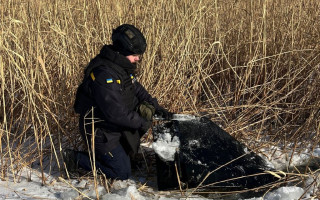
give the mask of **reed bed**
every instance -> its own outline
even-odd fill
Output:
[[[148,47],[139,66],[139,81],[156,97],[163,106],[176,113],[187,113],[211,118],[238,139],[243,141],[253,149],[280,144],[286,147],[298,149],[304,147],[313,148],[319,144],[320,128],[319,112],[320,102],[320,2],[316,0],[303,1],[297,0],[224,0],[161,0],[157,1],[137,0],[99,0],[95,1],[81,0],[54,0],[42,1],[6,0],[0,2],[0,125],[0,177],[5,180],[9,171],[18,174],[20,168],[38,163],[42,169],[47,166],[42,161],[47,158],[63,171],[60,150],[67,147],[78,148],[80,141],[77,117],[73,110],[73,103],[77,86],[82,79],[84,67],[99,51],[102,45],[110,43],[111,30],[122,23],[133,24],[140,28],[147,38]]]

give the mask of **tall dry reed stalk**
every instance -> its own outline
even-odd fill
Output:
[[[316,0],[303,1],[297,0],[246,0],[242,1],[232,0],[221,1],[201,0],[171,0],[150,1],[100,0],[96,1],[80,0],[73,1],[69,0],[31,1],[7,0],[0,2],[0,74],[1,78],[0,107],[1,128],[0,133],[0,162],[1,178],[5,179],[9,170],[15,174],[24,166],[30,166],[38,162],[43,170],[45,157],[49,156],[60,169],[60,149],[68,147],[77,147],[80,142],[78,130],[77,117],[73,110],[74,95],[77,87],[82,78],[84,66],[98,53],[103,44],[110,43],[111,30],[122,23],[131,23],[140,28],[147,38],[148,46],[140,66],[139,80],[164,106],[177,113],[189,113],[208,116],[220,124],[229,132],[240,140],[252,139],[248,145],[254,149],[262,145],[258,141],[262,138],[268,138],[263,144],[272,145],[279,143],[313,147],[319,143],[320,129],[319,111],[320,103],[319,87],[320,83],[320,31],[320,2]]]

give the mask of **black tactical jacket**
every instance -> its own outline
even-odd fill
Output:
[[[85,130],[90,131],[92,119],[92,109],[95,123],[95,128],[102,128],[110,132],[135,131],[142,127],[146,121],[145,119],[139,116],[135,109],[141,102],[146,101],[151,104],[157,109],[159,106],[156,99],[152,97],[136,79],[134,75],[134,71],[137,65],[131,63],[126,57],[113,50],[112,46],[105,45],[97,56],[91,60],[85,71],[84,79],[77,91],[75,104],[74,107],[76,112],[80,114],[80,130],[86,123]]]

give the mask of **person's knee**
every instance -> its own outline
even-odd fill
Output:
[[[126,171],[128,172],[121,172],[117,173],[117,179],[121,180],[125,180],[129,179],[129,178],[131,175],[131,171]]]
[[[126,158],[122,158],[122,161],[120,165],[117,166],[120,166],[116,169],[116,173],[118,177],[120,180],[124,180],[128,179],[131,175],[131,167],[130,162],[128,162]]]
[[[106,172],[110,172],[105,175],[109,175],[109,178],[114,178],[120,180],[124,180],[128,179],[131,175],[131,165],[129,156],[126,154],[121,145],[101,157],[101,160]]]

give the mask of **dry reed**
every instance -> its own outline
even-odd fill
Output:
[[[85,0],[65,1],[58,0],[38,1],[5,0],[0,2],[0,74],[1,80],[0,99],[0,179],[5,179],[8,172],[18,173],[22,166],[29,166],[38,161],[43,169],[43,158],[49,154],[61,169],[61,148],[77,148],[81,138],[78,132],[77,116],[73,110],[73,102],[77,86],[81,80],[84,67],[99,51],[103,44],[110,43],[110,34],[113,28],[123,23],[131,23],[140,28],[147,38],[148,45],[147,50],[140,65],[139,80],[159,101],[162,105],[177,113],[189,113],[209,117],[220,124],[235,137],[247,143],[250,148],[259,149],[261,138],[267,146],[282,143],[286,147],[294,143],[296,149],[307,146],[313,148],[319,144],[320,128],[319,112],[320,102],[319,88],[320,84],[320,30],[320,2],[316,0],[303,1],[295,0],[246,0],[242,1],[232,0],[221,1],[201,0],[145,1],[106,0],[90,1]]]

